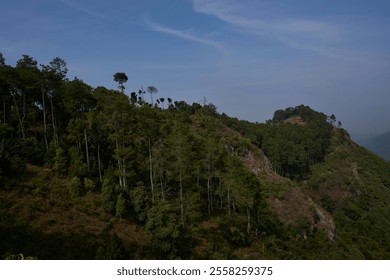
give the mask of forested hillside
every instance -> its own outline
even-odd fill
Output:
[[[328,116],[303,105],[276,111],[272,119],[264,123],[250,123],[218,113],[214,105],[206,102],[189,104],[158,95],[158,89],[153,86],[130,93],[126,92],[126,73],[114,73],[113,79],[118,83],[118,90],[90,86],[77,78],[68,80],[66,61],[56,57],[47,65],[42,65],[26,54],[13,66],[7,65],[1,54],[0,70],[0,258],[77,259],[313,259],[390,259],[390,164],[354,143],[334,115]]]

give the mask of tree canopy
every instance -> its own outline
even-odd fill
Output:
[[[127,75],[123,72],[118,72],[113,75],[114,79],[114,81],[118,83],[119,85],[118,87],[121,91],[123,93],[125,89],[124,85],[128,80],[128,79]]]

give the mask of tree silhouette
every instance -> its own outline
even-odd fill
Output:
[[[151,104],[153,107],[153,94],[155,94],[159,91],[158,90],[157,88],[153,86],[149,86],[148,88],[147,86],[147,92],[150,93],[151,97]]]
[[[5,59],[2,53],[0,51],[0,66],[5,66]]]
[[[64,59],[57,57],[56,57],[52,59],[49,64],[49,69],[53,71],[59,78],[64,79],[65,79],[68,71],[67,67],[66,62]]]
[[[122,72],[118,72],[113,75],[114,79],[114,81],[118,83],[119,84],[118,88],[120,89],[123,94],[124,92],[124,88],[125,90],[124,83],[126,83],[128,80],[128,78],[126,74]]]

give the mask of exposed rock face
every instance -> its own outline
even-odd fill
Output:
[[[269,175],[281,177],[272,171],[272,165],[270,161],[263,151],[254,146],[247,148],[243,151],[239,151],[232,145],[226,144],[225,147],[227,151],[231,154],[238,156],[242,161],[245,166],[255,174],[258,176],[262,172]]]
[[[295,116],[291,117],[284,121],[285,123],[289,123],[299,125],[304,125],[304,123],[301,117],[299,116]]]
[[[254,174],[258,175],[261,173],[259,172],[271,173],[271,164],[269,160],[261,150],[256,151],[252,151],[248,150],[248,152],[243,156],[242,160],[246,167],[250,169]]]
[[[324,230],[330,240],[334,240],[336,227],[332,217],[329,213],[304,194],[298,189],[293,187],[286,191],[281,198],[271,197],[269,200],[270,205],[277,214],[279,218],[283,223],[297,225],[304,217],[308,221],[310,226],[309,230],[312,231],[315,229]]]
[[[314,226],[319,229],[325,230],[327,234],[329,239],[333,241],[335,238],[335,231],[336,227],[331,215],[322,208],[313,202],[316,211],[315,215],[316,214],[319,219],[317,223]]]

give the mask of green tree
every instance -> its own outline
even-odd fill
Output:
[[[56,57],[47,65],[41,65],[40,82],[41,100],[43,114],[44,134],[45,144],[47,148],[48,136],[48,129],[47,125],[49,117],[51,119],[53,138],[58,146],[59,142],[58,132],[58,126],[62,124],[66,125],[67,120],[64,114],[64,110],[60,110],[63,108],[62,100],[63,96],[63,86],[65,81],[67,81],[66,77],[67,69],[66,63],[63,59]],[[47,109],[46,100],[49,99],[50,109],[50,114],[48,114]]]
[[[128,80],[128,79],[127,75],[123,72],[118,72],[113,75],[114,79],[114,81],[118,83],[119,85],[118,87],[123,94],[124,92],[125,87],[124,85]]]
[[[59,175],[65,175],[67,172],[67,166],[68,166],[67,162],[67,158],[65,152],[62,148],[58,146],[56,149],[56,151],[54,161],[53,170]]]
[[[77,195],[81,195],[83,192],[83,190],[80,178],[76,176],[75,176],[70,180],[70,184],[73,192]]]
[[[130,196],[132,204],[134,211],[137,215],[138,220],[141,222],[145,222],[147,218],[147,213],[151,206],[150,200],[149,197],[150,196],[142,182],[138,182],[136,187],[130,190]]]
[[[88,178],[84,178],[84,187],[87,192],[91,192],[93,191],[95,187],[95,183],[90,179]]]
[[[336,121],[336,117],[333,113],[329,118],[330,121],[332,125],[335,125]]]
[[[56,57],[52,59],[49,64],[49,68],[54,74],[58,76],[58,78],[62,80],[66,79],[66,77],[68,70],[66,62],[64,59],[57,57]]]
[[[120,219],[125,215],[126,211],[126,201],[122,194],[123,193],[119,194],[117,199],[115,209],[116,215],[120,217]]]
[[[175,213],[169,203],[158,203],[153,206],[147,213],[147,221],[145,227],[145,233],[152,248],[156,251],[163,256],[167,258],[175,258],[176,254],[179,249],[178,243],[180,239],[182,232],[181,233],[180,219]]]
[[[38,109],[35,105],[39,95],[39,71],[37,67],[37,61],[27,55],[23,55],[22,59],[18,60],[15,68],[10,72],[10,91],[13,102],[13,107],[19,122],[20,132],[23,140],[26,139],[28,132],[31,131],[32,117],[36,114]]]
[[[16,67],[23,68],[37,68],[37,64],[38,64],[36,60],[34,60],[31,56],[24,54],[21,59],[18,60],[16,64]]]
[[[2,53],[0,51],[0,67],[5,66],[5,59]]]
[[[73,146],[71,146],[68,151],[69,157],[69,168],[68,172],[70,177],[76,176],[80,178],[85,177],[87,174],[87,167],[84,160],[83,155],[77,147]]]
[[[106,171],[106,172],[103,179],[101,197],[102,197],[103,205],[105,209],[108,213],[114,213],[115,211],[116,202],[117,196],[116,191],[115,176],[114,171],[112,167],[109,167]]]

